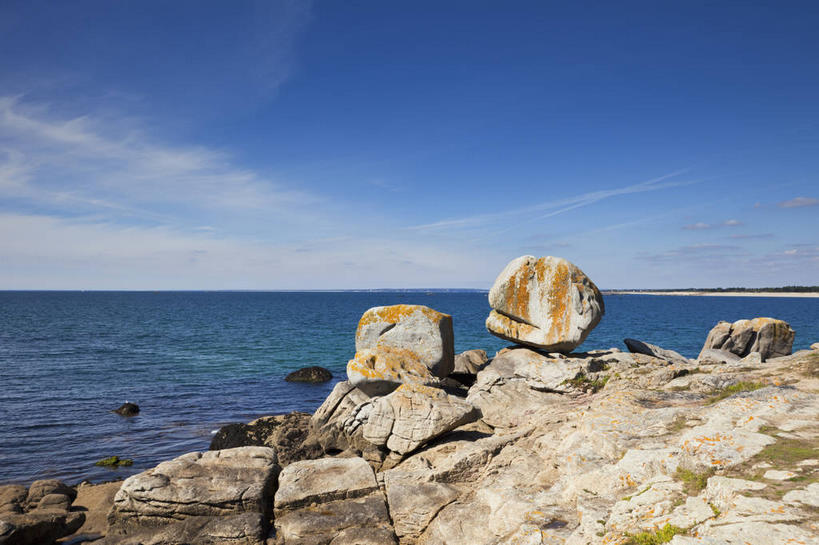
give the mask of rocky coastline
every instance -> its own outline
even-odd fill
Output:
[[[223,427],[214,437],[209,451],[186,454],[117,483],[68,487],[55,480],[0,487],[0,545],[94,542],[103,545],[233,544],[238,545],[513,545],[751,544],[814,543],[819,539],[819,344],[792,354],[794,331],[783,321],[760,317],[714,325],[695,360],[641,339],[625,339],[623,348],[576,351],[606,311],[598,287],[576,266],[561,258],[524,256],[507,264],[490,291],[487,330],[513,344],[490,357],[481,350],[453,353],[452,317],[421,305],[370,308],[361,318],[346,376],[314,413],[291,413]]]

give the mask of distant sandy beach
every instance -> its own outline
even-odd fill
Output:
[[[694,291],[631,291],[610,291],[603,293],[614,294],[628,294],[647,295],[670,296],[713,296],[736,297],[786,297],[815,298],[819,297],[819,293],[815,292],[716,292]]]

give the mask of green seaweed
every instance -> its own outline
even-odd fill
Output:
[[[98,461],[93,464],[97,466],[108,467],[118,467],[129,466],[133,465],[133,460],[126,458],[121,458],[117,456],[112,456]]]

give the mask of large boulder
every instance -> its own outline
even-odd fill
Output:
[[[454,363],[454,346],[451,316],[420,305],[394,305],[368,309],[360,319],[356,333],[356,354],[346,367],[350,383],[374,395],[387,393],[402,383],[426,384],[448,376],[452,371]]]
[[[224,450],[189,453],[170,461],[163,462],[154,468],[126,479],[117,493],[109,517],[109,525],[114,533],[130,532],[133,528],[161,526],[190,517],[233,515],[243,513],[261,513],[268,520],[272,507],[270,501],[276,486],[277,476],[280,470],[275,450],[268,447],[251,446]]]
[[[322,545],[331,543],[335,545],[381,545],[394,544],[396,540],[391,524],[384,495],[380,490],[373,471],[369,464],[361,458],[325,458],[316,460],[295,462],[284,469],[280,476],[279,487],[275,495],[275,523],[278,542],[284,545]]]
[[[477,373],[485,366],[489,360],[485,351],[478,349],[473,349],[455,355],[453,370],[449,377],[467,386],[474,384]]]
[[[390,394],[374,400],[369,418],[363,427],[363,438],[378,446],[384,446],[391,451],[401,455],[409,453],[425,443],[457,427],[477,419],[481,413],[470,404],[439,389],[420,385],[404,384]]]
[[[745,319],[732,323],[721,321],[710,331],[703,347],[701,355],[708,349],[719,349],[744,357],[754,352],[759,353],[763,361],[772,358],[785,356],[791,354],[795,333],[787,322],[771,318],[761,317],[749,320]]]
[[[116,535],[109,536],[99,541],[94,541],[94,545],[177,545],[181,544],[202,545],[263,545],[267,544],[268,524],[261,513],[243,513],[239,514],[214,517],[192,517],[157,528],[145,528],[126,536]]]
[[[323,453],[315,441],[308,440],[310,428],[311,414],[295,411],[287,414],[261,417],[247,424],[238,423],[226,425],[219,429],[212,439],[209,450],[221,450],[247,446],[265,446],[275,448],[279,464],[285,466],[294,461],[316,458]]]
[[[522,256],[510,262],[498,276],[489,293],[489,303],[492,309],[485,324],[489,332],[503,339],[551,352],[568,353],[582,343],[604,314],[603,299],[597,287],[578,267],[564,259],[550,256],[538,258],[531,256]]]

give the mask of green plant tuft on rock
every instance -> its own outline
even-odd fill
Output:
[[[121,458],[117,456],[112,456],[98,461],[93,465],[107,467],[116,467],[129,466],[133,465],[133,459]]]
[[[713,404],[738,393],[754,391],[767,386],[768,385],[760,382],[741,381],[728,387],[717,393],[707,400],[706,404]]]
[[[642,532],[635,534],[627,534],[628,539],[624,545],[656,545],[670,542],[676,534],[683,534],[687,531],[682,528],[668,524],[652,532]]]
[[[582,372],[577,374],[573,379],[564,380],[563,383],[584,391],[592,393],[596,393],[604,387],[611,376],[606,375],[598,379],[592,379],[583,373]]]
[[[683,485],[683,489],[686,494],[690,496],[696,496],[706,487],[708,479],[714,475],[714,470],[709,470],[701,473],[697,473],[688,469],[678,468],[674,475],[675,479],[682,481]]]

